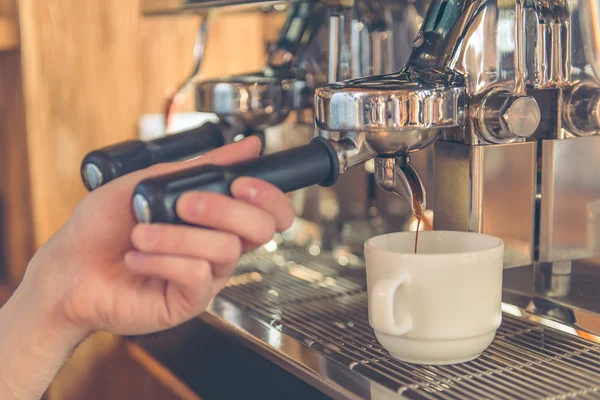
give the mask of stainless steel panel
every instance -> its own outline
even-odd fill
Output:
[[[568,139],[542,141],[542,166],[539,259],[546,262],[582,259],[600,255],[599,247],[600,239],[600,209],[598,205],[600,200],[600,136],[592,136]]]
[[[396,361],[378,344],[368,323],[364,267],[343,267],[333,256],[323,253],[315,257],[298,248],[271,248],[271,252],[263,250],[245,256],[235,275],[202,319],[234,332],[238,337],[262,354],[337,399],[528,399],[597,398],[600,390],[600,316],[566,306],[549,306],[553,301],[526,296],[525,291],[505,293],[503,322],[493,343],[482,356],[471,362],[450,366],[418,366]],[[507,282],[520,281],[521,269],[510,269],[504,275],[517,274]],[[593,331],[586,330],[579,319],[585,317]],[[515,300],[513,305],[505,302]]]
[[[435,198],[433,203],[434,219],[434,229],[439,230],[453,230],[479,232],[500,237],[505,243],[505,267],[532,264],[535,244],[534,238],[536,170],[536,143],[518,143],[506,145],[473,146],[457,143],[438,141],[435,146],[434,175]]]
[[[576,329],[595,332],[600,335],[600,325],[598,319],[600,315],[600,290],[597,284],[600,279],[600,263],[578,261],[562,266],[568,268],[558,268],[554,265],[544,263],[505,270],[504,280],[503,284],[505,296],[504,300],[512,304],[533,310],[539,315],[561,320],[568,325]],[[556,287],[560,288],[560,293],[557,293]],[[507,293],[512,293],[508,298]]]

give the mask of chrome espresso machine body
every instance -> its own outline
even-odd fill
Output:
[[[477,360],[453,366],[416,366],[394,360],[378,343],[368,322],[365,271],[360,252],[332,253],[320,243],[301,241],[286,232],[255,252],[244,255],[234,276],[200,319],[327,395],[339,399],[594,399],[600,397],[600,206],[600,103],[599,66],[600,6],[593,1],[435,0],[430,4],[406,2],[362,2],[364,15],[391,16],[383,29],[373,29],[366,47],[351,47],[363,21],[347,17],[360,6],[351,2],[320,2],[326,11],[327,72],[314,87],[314,117],[319,136],[304,144],[229,167],[205,166],[145,180],[135,188],[132,211],[140,222],[181,223],[173,207],[180,194],[188,190],[210,190],[228,194],[231,181],[242,175],[258,176],[289,192],[322,185],[316,197],[317,208],[327,204],[329,189],[347,198],[355,191],[363,195],[360,207],[340,218],[347,222],[360,215],[354,229],[367,236],[378,232],[380,221],[392,221],[388,206],[399,199],[415,215],[430,204],[435,228],[488,233],[502,238],[506,245],[503,293],[503,322],[492,345]],[[147,2],[147,13],[191,11],[233,2],[153,1]],[[387,52],[374,50],[390,44],[394,63],[374,62]],[[369,73],[348,73],[356,60],[365,60]],[[211,104],[203,94],[211,84],[198,83],[199,103]],[[369,195],[369,177],[384,190]],[[161,350],[146,341],[145,348],[160,359]],[[395,38],[412,36],[407,47]],[[228,98],[240,100],[242,91]],[[395,223],[381,231],[402,227]],[[347,242],[360,242],[360,234]],[[192,387],[197,375],[186,382]]]

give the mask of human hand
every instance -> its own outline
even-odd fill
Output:
[[[93,191],[84,198],[70,219],[38,252],[31,261],[20,289],[30,292],[30,301],[35,301],[58,320],[84,335],[96,330],[105,330],[124,335],[144,334],[166,329],[186,321],[202,312],[215,294],[223,288],[238,261],[241,252],[263,244],[270,240],[275,232],[287,229],[293,221],[294,213],[291,203],[283,193],[266,182],[251,178],[239,178],[231,187],[233,198],[213,193],[192,192],[182,195],[176,205],[179,216],[185,221],[205,228],[159,224],[148,225],[136,224],[131,214],[130,199],[134,187],[141,179],[204,163],[229,164],[258,156],[261,142],[253,137],[241,142],[218,149],[194,161],[158,165],[127,175]]]

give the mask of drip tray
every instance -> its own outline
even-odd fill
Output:
[[[362,382],[375,382],[406,399],[558,399],[569,398],[600,399],[600,345],[588,340],[506,314],[494,342],[481,357],[471,362],[452,366],[416,366],[395,360],[379,345],[368,322],[367,299],[364,269],[359,266],[353,268],[343,267],[332,257],[311,255],[299,249],[280,249],[270,253],[263,250],[245,256],[236,274],[218,297],[238,308],[240,312],[279,332],[286,337],[292,337],[306,348],[316,352],[337,369],[350,371],[344,378],[329,384],[329,387],[342,387],[354,376]],[[372,385],[359,393],[357,397],[390,399],[374,395]],[[281,354],[281,364],[307,364],[302,360],[293,360],[293,356]],[[312,371],[312,379],[335,380],[340,374],[316,374]],[[266,341],[263,346],[277,357],[279,342],[276,346]],[[238,326],[237,332],[244,335],[244,329]],[[228,316],[224,314],[217,317],[226,320]]]

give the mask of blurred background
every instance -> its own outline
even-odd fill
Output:
[[[69,217],[80,200],[87,192],[81,182],[79,167],[82,157],[90,150],[141,135],[141,125],[146,133],[158,130],[167,95],[183,81],[193,68],[194,41],[201,17],[196,15],[142,16],[140,0],[51,0],[42,2],[31,0],[0,0],[0,304],[20,280],[31,256]],[[81,346],[47,393],[48,399],[166,399],[191,397],[172,385],[168,374],[126,346],[120,339],[107,334],[97,334]],[[222,12],[211,24],[202,69],[202,78],[258,70],[265,65],[265,50],[276,38],[285,15],[274,10],[240,9],[234,7]],[[178,111],[192,111],[193,97],[189,96]]]

